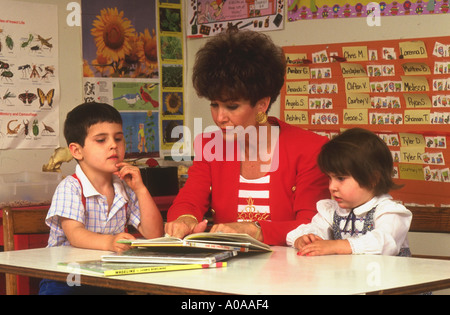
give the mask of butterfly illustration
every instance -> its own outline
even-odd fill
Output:
[[[45,102],[47,101],[48,104],[51,108],[52,106],[55,89],[51,89],[46,95],[39,87],[37,90],[39,98],[40,106],[40,107],[44,106]]]
[[[37,98],[36,94],[32,93],[29,93],[28,91],[24,91],[26,92],[24,93],[19,94],[18,98],[25,104],[27,103],[30,104],[35,100],[37,99]]]

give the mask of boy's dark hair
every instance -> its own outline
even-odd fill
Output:
[[[395,184],[392,179],[393,173],[393,160],[392,155],[389,149],[382,139],[370,131],[360,128],[354,128],[345,131],[324,145],[318,157],[318,164],[321,170],[326,174],[334,174],[340,176],[352,176],[358,183],[362,187],[373,191],[376,197],[377,196],[387,193],[392,189],[396,189],[402,187]]]
[[[105,122],[122,124],[122,119],[120,114],[113,106],[103,103],[90,102],[88,103],[84,103],[76,107],[68,113],[64,125],[64,134],[67,144],[73,143],[77,143],[84,147],[86,136],[87,136],[88,128],[95,124]]]
[[[226,101],[249,100],[252,106],[255,106],[257,101],[265,97],[271,97],[270,105],[276,100],[284,83],[284,79],[286,71],[286,62],[284,52],[280,47],[275,45],[269,37],[263,33],[251,31],[227,31],[211,38],[197,53],[193,73],[193,85],[199,96],[212,100]]]

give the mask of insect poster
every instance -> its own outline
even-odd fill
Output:
[[[17,2],[3,2],[0,14],[0,149],[56,148],[59,143],[59,99],[58,56],[58,28],[57,7],[53,5]],[[41,22],[45,18],[45,23]]]
[[[159,128],[160,94],[160,78],[158,58],[157,23],[156,0],[82,0],[82,39],[84,100],[106,103],[112,105],[122,114],[123,124],[127,146],[126,157],[153,156],[158,156],[160,144]]]
[[[450,37],[436,37],[313,45],[284,47],[288,65],[286,75],[286,82],[281,94],[281,116],[284,121],[332,137],[344,129],[359,127],[371,130],[384,140],[391,151],[394,161],[394,178],[399,184],[404,185],[402,189],[390,192],[395,198],[409,204],[444,206],[450,205]]]

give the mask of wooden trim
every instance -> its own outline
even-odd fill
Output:
[[[102,278],[91,276],[81,275],[80,280],[82,284],[87,285],[122,290],[128,288],[127,292],[141,294],[170,295],[229,295],[226,293],[209,291],[154,284],[123,280],[107,278]],[[365,293],[368,295],[402,295],[419,294],[432,291],[436,291],[446,289],[450,287],[450,279],[440,280],[427,283],[383,290],[377,290]],[[69,273],[49,271],[5,265],[0,265],[0,271],[3,272],[31,277],[48,279],[65,282]]]
[[[414,258],[431,259],[449,260],[450,260],[450,256],[443,256],[427,255],[414,255],[413,253],[412,257]]]
[[[3,231],[4,247],[4,251],[9,251],[14,250],[14,232],[13,223],[12,210],[10,207],[7,207],[3,208],[3,218],[2,216],[3,224]]]
[[[413,215],[412,221],[411,223],[410,232],[421,232],[444,233],[450,233],[450,207],[406,207],[411,211]]]
[[[410,232],[417,232],[440,233],[450,233],[450,207],[407,207],[412,212],[413,216],[410,228]],[[413,257],[420,258],[433,259],[437,259],[450,260],[450,256],[422,255],[413,255]]]
[[[14,234],[45,234],[49,233],[50,229],[45,223],[45,220],[49,209],[37,209],[29,210],[17,209],[13,209]]]
[[[368,295],[412,295],[419,294],[447,289],[450,287],[450,278],[445,280],[440,280],[427,283],[408,286],[395,288],[391,289],[381,290],[365,293]]]
[[[2,209],[2,216],[4,247],[4,251],[14,251],[15,249],[14,235],[19,234],[49,234],[50,228],[45,223],[45,219],[48,211],[48,207],[43,207],[23,209],[12,208],[7,206]],[[6,293],[8,295],[17,295],[17,277],[14,275],[9,273],[5,273]]]
[[[84,275],[80,275],[80,280],[81,284],[120,290],[127,288],[126,292],[134,292],[140,294],[173,295],[223,295],[227,293],[200,290],[163,285],[154,284],[123,280],[115,278],[99,277]],[[48,279],[57,281],[66,282],[69,273],[51,271],[29,268],[0,264],[0,272],[30,277]]]

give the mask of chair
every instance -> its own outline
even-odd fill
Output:
[[[48,234],[50,230],[48,226],[45,223],[45,219],[49,208],[47,207],[31,209],[12,209],[6,206],[3,210],[3,222],[4,244],[4,251],[11,251],[15,250],[14,235],[23,234]],[[17,295],[17,275],[5,274],[6,282],[6,295]]]
[[[408,206],[407,208],[413,213],[413,217],[410,228],[410,232],[418,232],[441,233],[450,233],[450,207],[414,207]],[[450,256],[419,255],[413,255],[413,257],[425,258],[450,260]]]

